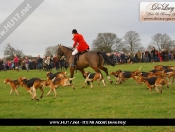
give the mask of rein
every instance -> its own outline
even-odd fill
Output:
[[[68,53],[72,51],[69,51],[69,48],[65,47],[63,47],[68,49],[68,51],[64,53],[66,55]],[[68,55],[67,55],[67,59],[66,60],[67,60],[67,63],[70,57],[71,57],[71,55],[68,57]],[[71,50],[71,49],[70,50]]]

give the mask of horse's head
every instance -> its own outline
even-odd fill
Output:
[[[64,55],[66,57],[70,57],[70,55],[71,55],[73,50],[70,48],[63,46],[60,44],[58,44],[58,47],[57,54],[60,58]]]
[[[58,56],[63,56],[64,54],[64,53],[62,49],[62,45],[60,44],[58,44],[58,48],[57,53]]]

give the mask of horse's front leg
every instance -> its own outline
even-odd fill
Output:
[[[73,78],[74,74],[74,68],[72,67],[70,67],[70,78]],[[72,79],[70,79],[70,84],[72,84]]]
[[[83,74],[85,73],[84,68],[83,70],[79,70],[82,74],[85,79],[86,79],[86,76]],[[90,85],[90,83],[91,82],[87,81],[87,85]]]

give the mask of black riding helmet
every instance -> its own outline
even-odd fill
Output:
[[[77,32],[76,28],[75,30],[74,28],[72,31],[72,34],[76,34]]]

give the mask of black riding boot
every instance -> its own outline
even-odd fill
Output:
[[[72,54],[72,62],[70,66],[73,67],[75,66],[76,59],[74,54],[73,56]]]

